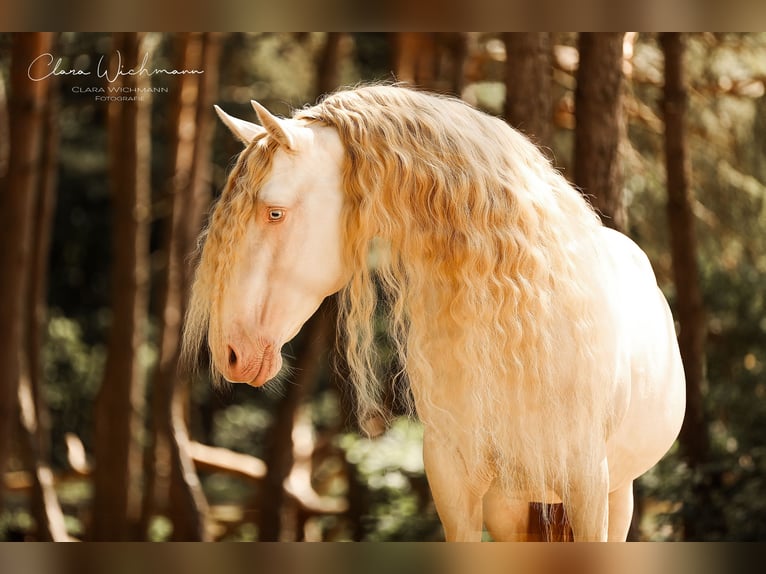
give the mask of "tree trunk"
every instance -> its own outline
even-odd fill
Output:
[[[20,33],[13,36],[12,44],[8,129],[10,146],[5,174],[0,173],[0,246],[0,267],[3,271],[0,275],[0,319],[4,332],[3,343],[0,347],[0,460],[0,475],[4,474],[10,456],[13,425],[19,420],[18,397],[20,376],[28,382],[29,373],[27,309],[29,305],[29,284],[34,254],[34,234],[33,223],[36,198],[39,190],[43,140],[44,113],[49,89],[49,81],[29,81],[28,66],[38,55],[50,51],[53,35],[45,33]],[[0,506],[2,493],[0,488]]]
[[[198,76],[198,90],[194,121],[196,126],[192,160],[185,200],[181,200],[179,217],[182,224],[179,230],[179,247],[175,252],[176,266],[183,270],[180,287],[181,317],[185,314],[192,280],[192,269],[187,263],[194,248],[211,196],[210,181],[212,177],[211,153],[215,122],[211,109],[217,93],[218,79],[218,62],[220,54],[220,42],[217,34],[207,33],[202,36],[201,68],[206,71],[203,76]],[[172,427],[172,439],[171,512],[175,524],[184,525],[172,534],[175,540],[207,540],[206,524],[208,508],[189,450],[188,419],[190,382],[186,373],[180,373],[175,379],[171,402],[170,419]],[[174,369],[178,363],[179,349],[176,345],[173,361]],[[175,340],[180,340],[180,325]]]
[[[421,33],[403,32],[389,35],[392,49],[392,66],[396,80],[408,83],[418,88],[461,96],[465,82],[465,65],[468,54],[467,36],[463,33]]]
[[[145,338],[148,291],[148,252],[150,196],[150,144],[148,95],[138,95],[134,101],[109,102],[109,173],[113,202],[112,316],[104,378],[96,400],[95,412],[94,454],[96,459],[91,538],[98,541],[131,539],[140,517],[141,497],[141,451],[138,440],[142,430],[144,375],[138,354]],[[123,33],[114,35],[114,49],[120,51],[124,69],[138,67],[141,55],[141,35],[136,33]],[[147,76],[121,76],[115,83],[130,89],[143,87]]]
[[[339,32],[327,32],[326,37],[325,44],[321,52],[317,66],[317,78],[316,89],[318,97],[330,93],[339,87],[339,57],[341,44],[344,34]]]
[[[513,126],[523,132],[539,145],[550,148],[551,144],[552,126],[552,93],[551,89],[552,71],[550,33],[515,32],[503,34],[506,50],[506,70],[505,83],[506,87],[505,118]]]
[[[262,482],[259,497],[258,535],[260,541],[290,541],[280,539],[283,530],[294,530],[294,528],[287,528],[282,519],[286,507],[287,499],[285,495],[284,483],[293,465],[293,431],[299,406],[310,391],[317,378],[320,359],[327,350],[332,318],[329,312],[329,303],[324,303],[309,321],[304,330],[301,347],[296,355],[299,361],[295,368],[299,378],[287,387],[286,394],[279,406],[274,425],[270,431],[269,444],[264,461],[268,470]]]
[[[219,42],[217,34],[180,34],[177,44],[177,69],[203,69],[205,74],[180,76],[175,89],[171,130],[171,177],[163,201],[167,210],[163,243],[164,269],[161,279],[160,295],[161,307],[159,361],[153,380],[153,440],[147,454],[146,488],[142,521],[143,532],[154,511],[167,511],[172,522],[174,540],[208,540],[207,524],[208,506],[191,458],[187,422],[189,380],[177,368],[182,319],[185,313],[190,281],[190,269],[186,263],[194,248],[194,238],[199,234],[205,209],[210,201],[210,145],[214,126],[211,112],[217,81]],[[158,501],[167,501],[165,508],[155,508]]]
[[[663,107],[665,119],[665,153],[668,194],[667,210],[676,296],[675,306],[680,326],[679,342],[686,378],[686,414],[679,438],[683,453],[690,467],[698,471],[709,458],[710,442],[702,398],[702,386],[704,379],[706,332],[706,318],[700,285],[696,241],[695,220],[692,208],[693,197],[690,187],[690,165],[686,143],[686,120],[687,98],[684,75],[683,58],[684,48],[682,36],[678,33],[662,33],[659,38],[665,58],[665,81]],[[693,522],[685,524],[686,538],[693,539],[700,535]],[[704,492],[704,484],[696,493],[699,498],[698,503],[704,504],[708,493]]]
[[[37,439],[41,453],[50,453],[50,415],[41,386],[42,370],[42,360],[41,353],[47,321],[48,260],[50,252],[52,228],[57,198],[59,134],[58,119],[59,111],[58,82],[52,77],[50,85],[50,91],[45,111],[44,140],[41,163],[39,192],[36,199],[34,219],[34,228],[37,232],[34,238],[34,250],[29,282],[30,296],[27,308],[29,329],[27,342],[30,368],[30,373],[39,426]]]
[[[601,215],[604,224],[618,230],[625,231],[627,222],[622,192],[622,179],[619,160],[619,150],[624,128],[622,97],[623,74],[622,70],[623,52],[623,33],[580,33],[578,42],[579,60],[575,98],[576,133],[575,137],[574,182],[593,203]]]
[[[6,89],[2,74],[0,74],[0,181],[3,181],[6,176],[8,164],[8,157],[10,149],[9,119],[8,115]]]
[[[466,64],[469,53],[467,32],[456,32],[450,34],[446,40],[451,59],[452,67],[451,71],[450,88],[451,93],[457,96],[462,96],[466,83]]]
[[[402,32],[393,34],[394,48],[394,68],[396,79],[424,89],[434,89],[436,80],[437,59],[438,58],[435,33],[420,33]]]
[[[50,541],[64,541],[69,539],[65,527],[64,516],[55,492],[50,464],[50,416],[42,387],[41,379],[43,334],[47,321],[46,293],[47,289],[47,271],[51,234],[56,198],[58,147],[58,97],[56,93],[59,84],[54,77],[47,81],[49,92],[44,113],[44,121],[41,127],[44,142],[40,164],[40,180],[35,199],[33,224],[36,231],[32,238],[33,251],[29,269],[28,289],[29,293],[26,312],[27,335],[26,348],[26,366],[19,381],[19,399],[21,410],[21,432],[27,467],[31,469],[33,478],[32,507],[37,524],[38,539]]]

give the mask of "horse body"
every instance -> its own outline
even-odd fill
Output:
[[[625,541],[633,514],[633,481],[652,467],[671,447],[680,429],[685,406],[684,373],[677,347],[672,316],[646,256],[628,237],[608,228],[602,228],[600,242],[608,285],[605,290],[604,308],[614,327],[613,347],[605,350],[603,360],[612,366],[613,393],[609,398],[613,406],[611,428],[604,436],[602,476],[605,506],[601,508],[590,499],[580,503],[594,512],[590,524],[573,525],[576,539]],[[492,458],[487,452],[475,457],[464,451],[477,443],[457,429],[473,428],[480,413],[457,409],[453,406],[471,404],[461,394],[469,391],[460,388],[459,382],[445,384],[441,403],[422,408],[430,417],[442,415],[449,435],[428,436],[433,431],[427,427],[424,452],[431,487],[447,529],[448,538],[459,540],[479,540],[483,521],[495,540],[524,540],[539,533],[529,531],[529,502],[561,503],[560,485],[546,484],[545,492],[508,489],[492,471]],[[577,510],[571,510],[577,496],[570,492],[570,499],[564,501],[570,521]],[[538,429],[548,426],[544,409],[540,409]],[[490,467],[486,470],[467,465],[478,458]],[[589,509],[583,508],[578,513],[586,515]],[[517,412],[508,412],[509,417],[517,416]],[[451,449],[444,447],[451,442],[455,445]],[[557,437],[562,442],[572,437]],[[571,387],[566,392],[578,392]],[[566,418],[567,412],[557,414]]]
[[[677,347],[674,324],[670,310],[659,288],[648,260],[641,250],[628,238],[614,231],[604,228],[605,244],[609,246],[610,263],[618,282],[615,292],[619,297],[613,310],[622,328],[620,333],[628,360],[624,366],[625,374],[615,373],[619,377],[625,377],[627,401],[625,412],[608,443],[608,456],[615,466],[610,465],[610,485],[616,489],[647,471],[671,446],[680,429],[685,406],[685,380],[680,354]]]
[[[195,281],[185,335],[186,354],[194,354],[206,335],[215,368],[228,379],[260,386],[279,372],[281,346],[294,336],[326,296],[341,289],[341,320],[346,328],[348,360],[364,418],[377,415],[372,321],[379,287],[388,293],[393,336],[413,392],[415,411],[424,424],[424,461],[434,500],[448,540],[480,540],[483,522],[497,539],[525,539],[528,501],[562,501],[576,540],[625,539],[632,512],[632,481],[657,462],[676,438],[684,411],[684,381],[671,314],[646,257],[631,240],[601,226],[591,209],[525,138],[504,124],[459,102],[393,87],[369,87],[338,94],[288,120],[276,118],[254,103],[263,127],[219,113],[224,121],[247,145],[212,216]],[[378,238],[385,246],[372,256],[372,243]]]
[[[613,400],[616,405],[614,427],[605,442],[609,497],[607,534],[609,540],[625,540],[631,522],[633,509],[632,488],[634,480],[652,467],[671,447],[682,423],[685,404],[685,388],[683,368],[676,344],[674,324],[668,305],[659,289],[647,258],[631,240],[615,231],[604,227],[602,242],[610,275],[610,312],[620,329],[616,334],[614,380],[619,381]],[[487,496],[494,503],[485,505],[490,532],[497,531],[500,538],[525,539],[527,512],[526,504],[504,506],[502,493],[492,492]],[[561,498],[552,490],[549,497],[542,502],[561,503]],[[518,500],[528,500],[522,493]]]

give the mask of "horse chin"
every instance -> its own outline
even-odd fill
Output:
[[[248,382],[249,385],[255,387],[261,387],[271,380],[275,378],[280,371],[283,363],[281,352],[278,350],[268,356],[264,356],[259,369],[254,379]]]

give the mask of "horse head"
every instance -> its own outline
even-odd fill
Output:
[[[282,366],[281,347],[294,337],[327,296],[339,290],[349,278],[342,256],[342,213],[344,202],[342,187],[343,146],[335,130],[298,120],[277,118],[256,102],[251,102],[262,125],[231,117],[216,106],[216,110],[224,123],[247,147],[240,158],[243,168],[229,177],[239,179],[226,185],[231,188],[252,185],[254,168],[246,166],[258,155],[274,149],[270,139],[277,143],[266,174],[255,174],[259,189],[238,189],[230,195],[249,194],[253,200],[240,203],[246,207],[230,211],[229,220],[214,217],[211,226],[229,226],[240,229],[230,249],[230,260],[223,265],[228,271],[206,280],[215,284],[208,305],[208,340],[214,366],[228,381],[260,386],[277,375]]]

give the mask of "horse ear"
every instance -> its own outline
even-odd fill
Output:
[[[289,126],[282,120],[273,115],[263,106],[256,101],[252,99],[251,104],[263,126],[266,130],[279,144],[288,149],[295,150],[295,139]]]
[[[222,121],[240,141],[247,145],[258,135],[264,133],[265,129],[259,125],[236,118],[227,114],[219,106],[215,105],[215,110]]]

